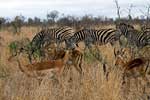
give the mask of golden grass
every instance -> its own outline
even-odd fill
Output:
[[[28,37],[31,39],[38,30],[37,28],[31,27],[23,27],[21,32],[19,36],[12,33],[6,30],[7,31],[1,31],[0,34],[1,37],[5,39],[2,42],[3,46],[0,47],[1,52],[0,55],[0,76],[3,75],[3,79],[1,76],[0,79],[0,100],[149,100],[150,96],[150,78],[148,74],[144,77],[136,77],[136,78],[131,76],[126,78],[124,85],[123,83],[122,74],[123,76],[123,71],[118,67],[114,65],[116,59],[113,53],[113,48],[109,44],[104,46],[98,47],[101,52],[101,53],[107,62],[108,63],[106,67],[109,69],[109,73],[108,80],[107,80],[102,68],[102,63],[96,60],[95,60],[91,62],[84,61],[82,66],[84,74],[82,77],[79,74],[75,69],[75,68],[71,66],[69,70],[59,78],[59,81],[57,76],[52,76],[50,71],[46,71],[43,73],[47,73],[47,75],[43,77],[43,79],[40,85],[39,85],[37,80],[33,78],[27,76],[19,70],[18,66],[16,62],[10,62],[7,60],[10,55],[9,53],[8,44],[13,40],[19,39],[23,37]],[[140,52],[145,54],[142,54],[149,57],[149,49],[146,49],[146,54],[144,50]],[[21,58],[23,63],[25,61],[25,57]]]

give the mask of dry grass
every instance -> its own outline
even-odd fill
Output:
[[[28,37],[31,39],[38,30],[37,29],[32,27],[33,28],[24,27],[22,30],[20,35],[12,35],[14,34],[8,31],[1,31],[0,33],[0,37],[4,38],[4,41],[2,41],[3,46],[0,47],[1,52],[0,55],[0,100],[149,100],[150,98],[150,78],[148,74],[147,73],[145,77],[142,76],[138,77],[134,77],[130,76],[125,79],[125,83],[123,85],[123,70],[119,67],[114,65],[115,61],[115,58],[113,52],[113,48],[109,44],[105,46],[100,47],[99,49],[101,53],[107,62],[107,66],[106,66],[109,70],[109,75],[107,80],[102,68],[102,64],[99,61],[95,60],[91,62],[84,61],[82,66],[83,68],[84,76],[83,74],[82,78],[72,65],[70,69],[60,77],[50,75],[52,74],[50,70],[43,72],[48,74],[47,75],[43,77],[43,79],[40,85],[39,85],[37,80],[33,78],[27,76],[19,70],[18,66],[16,62],[8,62],[8,57],[10,56],[8,47],[8,43],[13,40],[19,39],[23,37]],[[143,53],[146,57],[150,57],[150,54],[148,53],[150,49],[145,48],[145,49],[140,51],[140,53]],[[24,57],[22,61],[22,63],[25,59],[25,57]]]

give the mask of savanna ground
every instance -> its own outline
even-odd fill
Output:
[[[107,62],[107,69],[109,69],[109,73],[108,80],[106,78],[104,74],[101,62],[95,59],[94,57],[90,56],[84,60],[82,66],[84,74],[82,78],[72,65],[71,69],[66,72],[65,75],[59,76],[61,77],[51,77],[51,71],[46,71],[47,75],[43,77],[43,79],[40,86],[38,82],[39,81],[34,78],[28,77],[23,73],[19,70],[17,62],[10,62],[7,60],[10,55],[8,46],[11,41],[20,39],[25,37],[29,37],[31,40],[33,37],[40,29],[33,27],[23,27],[20,34],[18,35],[19,34],[14,35],[11,30],[11,28],[6,30],[2,30],[0,31],[0,35],[2,38],[0,41],[1,42],[0,49],[0,100],[150,100],[150,76],[148,73],[144,76],[135,77],[129,76],[131,77],[126,78],[126,82],[122,85],[123,81],[122,75],[123,77],[123,70],[119,67],[114,65],[116,60],[114,54],[114,48],[109,44],[100,47],[99,49],[102,53],[103,56]],[[150,50],[146,49],[146,53],[141,50],[140,52],[145,56],[150,57]],[[128,56],[127,58],[131,56],[129,52],[126,52],[126,56]],[[26,61],[26,58],[24,57],[22,61]],[[30,62],[26,62],[27,64]],[[119,47],[118,43],[117,46]],[[149,73],[149,68],[148,71]]]

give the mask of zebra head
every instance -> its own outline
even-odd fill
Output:
[[[121,35],[127,36],[127,35],[130,30],[134,30],[134,27],[131,25],[124,23],[120,23],[116,25],[117,30],[119,30]]]

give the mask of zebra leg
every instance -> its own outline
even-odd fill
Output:
[[[107,81],[108,81],[109,73],[110,72],[105,69],[107,68],[105,62],[103,65],[103,69],[104,75]]]
[[[106,67],[106,62],[104,57],[102,57],[102,55],[99,49],[97,47],[96,52],[95,54],[92,53],[95,58],[102,63],[103,67],[102,65],[104,74],[105,75],[107,80],[108,80],[108,76],[109,72],[107,72]]]

